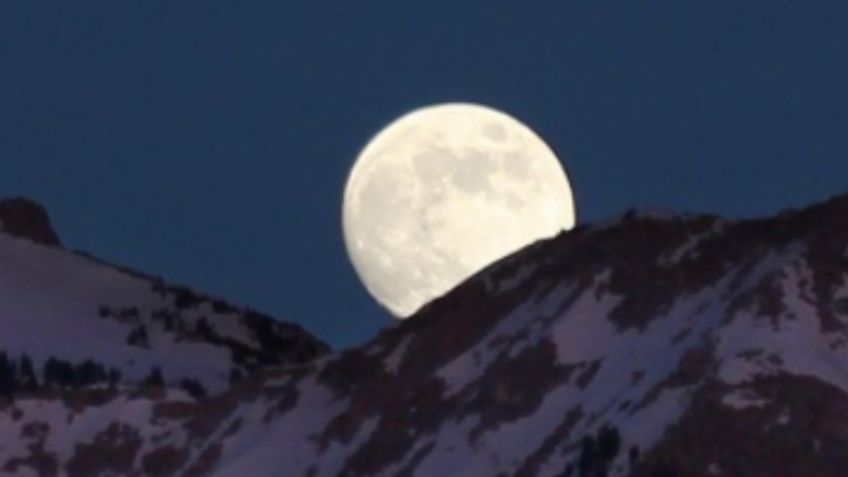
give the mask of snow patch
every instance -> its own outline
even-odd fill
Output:
[[[768,401],[757,397],[753,391],[745,389],[736,389],[722,396],[722,404],[735,410],[744,410],[750,408],[760,408],[768,405]]]

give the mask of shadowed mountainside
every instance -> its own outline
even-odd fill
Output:
[[[361,347],[255,370],[220,392],[199,398],[172,386],[148,383],[66,389],[48,385],[17,392],[0,413],[0,431],[8,445],[0,449],[0,465],[8,475],[353,476],[460,476],[573,477],[842,476],[848,460],[848,264],[847,196],[763,220],[729,221],[717,217],[631,212],[609,223],[581,227],[526,248],[494,264]]]

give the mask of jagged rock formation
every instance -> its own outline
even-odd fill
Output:
[[[527,248],[487,268],[415,315],[359,347],[304,362],[257,370],[222,393],[195,400],[182,390],[153,385],[59,391],[49,388],[20,392],[0,413],[0,427],[8,443],[0,451],[0,465],[8,475],[353,476],[568,476],[573,477],[842,476],[848,457],[848,285],[848,196],[765,220],[729,221],[707,216],[632,213],[606,224],[583,227]]]

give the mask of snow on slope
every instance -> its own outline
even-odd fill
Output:
[[[39,375],[50,357],[77,365],[89,360],[120,372],[124,383],[139,383],[159,367],[166,382],[177,385],[184,379],[197,380],[209,393],[224,390],[233,375],[245,375],[267,365],[306,361],[324,352],[326,347],[299,328],[197,293],[187,288],[170,286],[159,280],[128,271],[58,247],[36,243],[29,238],[0,233],[0,320],[6,332],[0,334],[0,350],[16,361],[25,355],[29,357]]]
[[[11,444],[0,446],[0,466],[11,475],[35,475],[388,476],[617,476],[640,477],[729,475],[762,476],[842,476],[848,461],[848,259],[848,230],[844,226],[848,196],[806,210],[759,221],[729,222],[710,217],[630,214],[613,224],[582,228],[525,249],[492,266],[365,345],[300,364],[262,370],[213,397],[194,401],[178,391],[136,390],[130,387],[57,393],[48,389],[21,395],[0,414],[0,431]],[[105,463],[91,458],[92,449],[117,457]]]
[[[848,367],[843,320],[827,316],[834,292],[844,293],[845,266],[831,261],[848,243],[840,221],[847,199],[795,215],[767,221],[732,223],[706,217],[632,216],[610,227],[582,229],[529,248],[491,267],[395,329],[389,330],[362,349],[348,351],[320,363],[317,382],[299,389],[298,404],[280,422],[309,414],[319,416],[304,439],[302,425],[294,435],[283,425],[252,441],[269,442],[244,455],[221,455],[228,463],[218,475],[235,475],[280,461],[292,475],[469,475],[559,476],[581,474],[581,456],[587,436],[598,437],[604,427],[617,430],[621,449],[611,461],[582,467],[584,476],[603,468],[610,475],[645,475],[662,470],[665,460],[651,450],[667,446],[677,424],[693,414],[706,390],[723,387],[719,400],[728,399],[727,413],[738,410],[740,392],[755,404],[765,399],[747,387],[764,377],[815,379],[848,393],[844,385]],[[333,391],[346,410],[336,413],[321,397]],[[834,265],[837,273],[814,277],[810,270]],[[303,459],[303,444],[312,441],[313,459]]]

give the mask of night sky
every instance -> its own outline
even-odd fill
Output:
[[[633,207],[659,207],[740,217],[762,215],[816,201],[848,190],[848,1],[644,1],[640,2],[398,1],[53,1],[0,1],[0,196],[28,195],[46,205],[64,242],[71,247],[222,296],[299,324],[338,347],[362,342],[392,321],[364,291],[347,259],[339,224],[344,179],[359,149],[386,122],[414,107],[445,101],[481,102],[506,111],[528,123],[561,154],[577,194],[581,220],[594,222]]]

